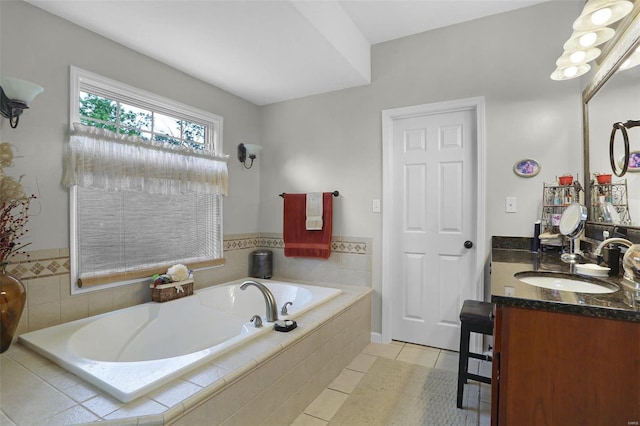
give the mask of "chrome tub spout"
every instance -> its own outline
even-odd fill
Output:
[[[252,285],[259,289],[263,295],[265,301],[266,309],[266,320],[269,322],[274,322],[278,320],[277,309],[277,304],[274,296],[270,290],[265,286],[261,283],[251,280],[246,281],[240,286],[241,290],[246,290],[247,287]]]

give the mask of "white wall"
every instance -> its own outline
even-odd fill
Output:
[[[555,82],[548,79],[580,7],[574,2],[552,2],[372,46],[372,85],[280,103],[260,108],[23,2],[0,2],[0,74],[32,80],[46,88],[24,115],[18,129],[10,129],[6,120],[0,120],[1,139],[15,144],[23,157],[17,160],[14,175],[24,175],[39,196],[30,225],[34,249],[68,247],[68,194],[61,184],[62,152],[68,126],[68,68],[71,64],[223,116],[225,153],[230,154],[230,195],[225,201],[225,233],[282,233],[282,201],[278,193],[337,190],[342,194],[335,204],[334,235],[372,238],[372,285],[374,289],[373,330],[380,331],[381,247],[381,214],[371,213],[371,200],[382,198],[381,152],[381,110],[476,96],[486,97],[486,129],[487,235],[531,236],[534,220],[540,216],[542,184],[566,172],[582,174],[581,89],[579,81]],[[260,143],[265,147],[252,170],[244,170],[234,157],[238,142]],[[512,173],[513,163],[525,157],[535,158],[543,165],[540,175],[530,179],[519,178]],[[504,213],[504,196],[517,196],[518,214]]]
[[[375,45],[372,52],[372,85],[294,100],[262,107],[263,141],[260,228],[262,232],[282,232],[282,201],[277,196],[279,192],[340,190],[341,196],[336,202],[334,234],[373,237],[374,330],[380,330],[381,250],[381,214],[371,213],[371,201],[382,197],[381,110],[477,96],[486,97],[486,129],[487,235],[532,236],[534,222],[541,214],[542,182],[550,182],[563,173],[582,173],[581,90],[579,81],[554,82],[549,78],[564,42],[571,35],[571,24],[580,11],[574,2],[552,2]],[[543,166],[539,176],[527,179],[517,177],[512,171],[513,163],[525,157],[537,159]],[[517,196],[518,213],[504,213],[505,196]]]
[[[236,145],[241,142],[260,143],[259,122],[260,111],[257,106],[169,67],[22,1],[1,1],[0,5],[1,51],[0,75],[22,78],[43,86],[46,90],[36,98],[24,114],[17,129],[11,129],[6,119],[0,120],[2,141],[14,143],[23,158],[16,159],[14,168],[8,171],[17,176],[25,175],[24,182],[39,196],[33,207],[29,227],[33,243],[29,249],[69,247],[68,191],[61,184],[63,147],[66,140],[69,123],[69,66],[74,65],[168,98],[206,110],[224,117],[224,151],[229,154],[230,194],[225,200],[225,233],[258,232],[259,178],[260,164],[250,170],[244,170],[236,158]]]

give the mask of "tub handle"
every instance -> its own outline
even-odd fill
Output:
[[[293,305],[293,302],[289,301],[285,303],[281,309],[281,315],[285,316],[288,315],[288,311],[287,307]]]
[[[253,322],[255,327],[255,328],[259,328],[263,326],[261,317],[260,316],[256,314],[250,320],[250,322]]]

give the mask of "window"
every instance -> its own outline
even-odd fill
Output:
[[[222,117],[180,104],[82,70],[71,67],[71,121],[73,125],[65,160],[65,183],[70,186],[71,202],[71,275],[73,293],[141,281],[156,273],[163,273],[171,264],[182,263],[192,268],[223,264],[222,241],[222,196],[226,194],[227,178],[226,157],[221,154]]]
[[[160,113],[147,108],[141,108],[85,91],[81,90],[79,94],[79,122],[85,125],[108,129],[115,133],[138,136],[143,140],[152,140],[168,142],[177,146],[187,146],[199,150],[207,149],[205,142],[209,125],[199,123]]]

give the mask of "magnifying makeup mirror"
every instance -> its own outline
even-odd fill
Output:
[[[581,257],[576,251],[575,243],[584,229],[587,218],[587,211],[586,207],[578,203],[572,203],[564,209],[559,225],[560,233],[566,236],[570,239],[570,251],[561,255],[561,260],[571,264],[571,268],[573,269],[577,260]]]

